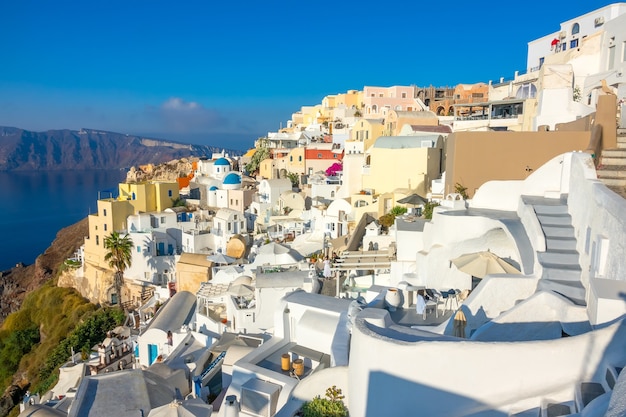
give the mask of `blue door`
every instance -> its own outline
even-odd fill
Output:
[[[168,255],[173,255],[174,251],[173,250],[173,245],[169,244],[168,245]]]
[[[156,359],[158,355],[158,346],[153,344],[149,344],[148,346],[149,354],[149,365],[153,364]]]
[[[160,242],[158,243],[157,252],[157,256],[161,256],[165,255],[165,246],[164,242]]]

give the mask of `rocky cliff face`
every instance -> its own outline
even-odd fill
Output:
[[[212,153],[224,149],[210,146],[186,144],[125,134],[84,129],[79,131],[67,130],[51,130],[44,132],[35,132],[9,127],[0,127],[0,171],[22,170],[91,169],[107,169],[126,168],[141,164],[156,164],[185,157],[211,157]],[[234,156],[242,153],[234,150],[226,150]]]
[[[86,218],[59,231],[51,245],[43,254],[39,255],[33,265],[26,266],[19,264],[7,271],[0,272],[0,325],[9,314],[18,310],[28,292],[39,287],[45,282],[55,277],[64,260],[70,258],[79,247],[84,243],[84,239],[88,234],[88,219]]]

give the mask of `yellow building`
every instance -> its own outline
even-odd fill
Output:
[[[439,120],[435,113],[428,111],[402,111],[390,110],[385,120],[385,125],[384,134],[387,136],[398,136],[404,125],[438,126],[439,124]]]
[[[187,291],[195,293],[200,289],[201,283],[209,281],[212,279],[212,270],[213,262],[209,261],[206,254],[199,254],[183,253],[176,264],[176,273],[177,291]]]
[[[286,158],[286,170],[291,173],[304,174],[305,172],[305,149],[307,148],[301,147],[291,149],[289,153]]]
[[[382,136],[385,130],[384,119],[368,119],[360,118],[354,125],[351,133],[350,140],[363,143],[363,151],[367,150],[380,136]]]
[[[390,193],[398,189],[404,189],[424,195],[429,192],[431,181],[440,177],[441,171],[443,136],[435,134],[427,134],[418,136],[383,136],[377,139],[373,146],[366,152],[366,163],[368,167],[362,178],[364,190],[371,191],[377,194]],[[389,205],[396,204],[392,200]]]
[[[136,184],[119,183],[119,197],[97,200],[97,212],[88,216],[89,234],[85,239],[84,250],[84,281],[81,293],[93,302],[104,302],[111,301],[113,289],[113,271],[105,260],[106,250],[104,246],[104,239],[114,231],[125,232],[127,228],[127,216],[144,212],[159,212],[171,207],[175,199],[179,198],[178,184],[174,182],[147,182]],[[130,293],[126,287],[122,300],[129,300]]]
[[[155,211],[159,212],[173,206],[173,201],[179,199],[179,190],[177,182],[160,182],[153,181],[141,183],[119,183],[119,199],[130,201],[137,213],[144,212],[151,212]]]

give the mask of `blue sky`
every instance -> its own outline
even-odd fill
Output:
[[[414,85],[451,86],[513,77],[514,71],[526,69],[527,42],[559,30],[560,23],[611,3],[603,1],[565,2],[531,0],[524,2],[468,1],[427,2],[408,0],[398,2],[290,1],[198,1],[122,0],[92,1],[0,0],[0,125],[34,130],[91,128],[241,149],[249,148],[257,137],[276,130],[304,105],[319,104],[325,95],[371,86]]]

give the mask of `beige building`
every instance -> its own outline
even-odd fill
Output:
[[[390,110],[386,119],[385,120],[384,136],[398,136],[404,125],[418,125],[435,126],[439,125],[439,120],[435,113],[428,111],[404,111]]]
[[[385,118],[390,110],[405,111],[418,111],[423,110],[423,104],[416,99],[416,86],[401,86],[383,87],[365,86],[363,93],[363,117],[370,118]]]
[[[212,279],[212,269],[213,263],[207,259],[207,255],[203,254],[199,254],[183,253],[176,264],[176,273],[177,291],[188,291],[195,294],[200,289],[201,283],[209,281]]]
[[[412,190],[421,195],[428,193],[431,181],[439,177],[441,172],[443,136],[435,134],[427,134],[416,136],[383,136],[377,139],[373,146],[367,151],[366,158],[367,167],[363,175],[363,187],[365,191],[371,191],[377,194],[392,192],[397,189],[405,189]]]
[[[586,151],[599,156],[602,149],[616,148],[615,114],[616,110],[616,97],[612,95],[599,96],[596,113],[571,123],[558,124],[556,131],[512,132],[456,132],[449,135],[446,144],[445,194],[454,193],[456,184],[467,188],[467,192],[470,198],[480,186],[489,180],[518,180],[526,178],[529,174],[556,156],[570,151]],[[591,134],[593,126],[608,127],[602,131],[600,141]]]
[[[350,136],[350,140],[346,141],[345,148],[347,153],[363,153],[374,143],[377,138],[383,135],[385,128],[384,119],[370,119],[360,118],[354,125]]]

